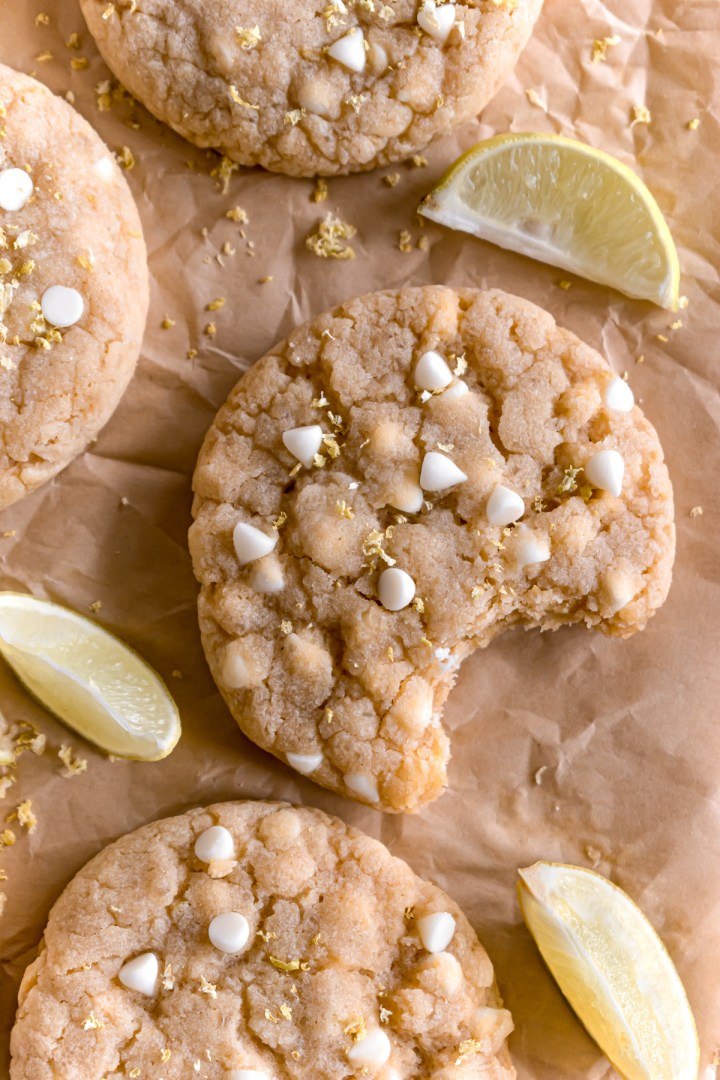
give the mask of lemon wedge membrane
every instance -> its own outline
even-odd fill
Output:
[[[685,990],[663,943],[643,913],[621,889],[593,870],[541,861],[520,872],[519,895],[523,917],[551,973],[580,1020],[625,1080],[698,1080],[699,1050],[697,1031]]]
[[[142,658],[117,638],[83,616],[64,607],[23,594],[0,592],[0,652],[27,689],[47,708],[72,729],[111,754],[142,760],[156,760],[167,756],[177,743],[181,729],[177,707],[160,677]]]
[[[477,144],[457,160],[419,207],[420,215],[620,291],[632,297],[649,300],[672,311],[678,308],[680,275],[679,260],[669,228],[653,196],[637,175],[627,166],[609,154],[563,136],[528,133],[497,136]]]

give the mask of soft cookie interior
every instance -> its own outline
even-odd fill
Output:
[[[409,811],[436,797],[445,785],[449,746],[440,713],[463,658],[514,624],[548,629],[579,622],[621,637],[640,629],[668,593],[674,548],[672,491],[657,435],[604,359],[531,303],[500,293],[430,287],[363,297],[301,328],[242,377],[208,434],[195,475],[196,502],[190,546],[201,587],[200,617],[205,649],[216,680],[240,726],[254,741],[323,785],[386,810]]]

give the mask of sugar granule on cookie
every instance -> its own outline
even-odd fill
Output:
[[[443,791],[450,745],[442,724],[442,708],[464,658],[513,625],[550,629],[577,622],[621,638],[641,629],[668,594],[674,550],[672,490],[656,433],[635,403],[632,391],[599,354],[556,325],[550,315],[525,301],[502,293],[429,287],[363,296],[300,327],[243,376],[208,433],[196,470],[191,552],[201,588],[199,611],[203,643],[211,671],[239,725],[254,742],[322,785],[388,811],[413,811]]]
[[[515,1075],[506,1043],[514,1023],[498,997],[492,964],[464,915],[444,892],[416,875],[381,844],[318,810],[261,802],[222,803],[151,824],[110,844],[78,873],[51,910],[39,955],[24,974],[11,1046],[10,1080],[29,1080],[52,1075],[71,1080],[137,1076],[181,1080],[197,1075],[213,1080],[369,1080],[409,1080],[416,1077],[455,1078],[458,1057],[467,1062],[461,1076],[513,1080]],[[224,858],[234,862],[220,880],[212,870]]]

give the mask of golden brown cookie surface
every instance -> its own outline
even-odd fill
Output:
[[[435,6],[431,0],[322,0],[295,0],[290,9],[284,0],[186,0],[118,0],[110,7],[105,0],[82,0],[83,13],[104,57],[118,78],[157,116],[196,144],[216,148],[237,161],[295,175],[335,174],[367,169],[409,157],[478,113],[507,76],[530,35],[543,0],[472,0]]]
[[[339,1080],[357,1077],[402,1080],[420,1076],[440,1080],[511,1080],[515,1076],[504,1041],[513,1026],[509,1013],[498,1006],[491,963],[464,916],[444,892],[422,880],[378,842],[316,810],[280,804],[242,802],[221,804],[151,824],[116,841],[76,875],[51,912],[40,956],[25,973],[12,1045],[11,1080],[88,1080],[150,1077],[180,1080],[196,1075],[212,1080]]]
[[[445,786],[449,744],[439,719],[462,658],[516,623],[547,629],[578,622],[622,637],[642,628],[668,592],[674,549],[672,490],[657,435],[604,359],[534,305],[503,293],[430,287],[366,295],[304,325],[243,376],[209,431],[195,474],[195,522],[189,534],[196,575],[201,582],[200,621],[210,670],[244,733],[318,783],[386,810],[407,811],[435,798]]]

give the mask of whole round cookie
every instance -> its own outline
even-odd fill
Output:
[[[623,637],[641,628],[667,595],[674,551],[672,490],[656,433],[605,360],[532,303],[502,293],[427,287],[364,295],[302,326],[243,376],[208,431],[195,474],[194,523],[189,534],[195,572],[202,586],[198,608],[204,647],[214,678],[242,730],[254,741],[322,785],[388,811],[411,811],[439,794],[446,782],[448,739],[440,723],[441,709],[463,658],[514,624],[549,629],[577,622]]]
[[[290,11],[285,0],[186,0],[181,6],[171,0],[80,0],[85,18],[106,62],[118,78],[155,115],[198,146],[216,148],[235,161],[298,176],[344,174],[407,158],[479,112],[509,73],[529,37],[543,0],[472,0],[438,3],[433,0],[295,0]]]
[[[33,79],[0,65],[0,296],[0,508],[9,505],[56,474],[85,448],[113,413],[134,370],[141,344],[149,300],[146,254],[139,218],[130,191],[109,151],[86,121],[66,103]]]
[[[441,890],[421,879],[378,842],[319,811],[282,804],[240,802],[215,805],[151,824],[122,838],[95,857],[73,879],[51,911],[40,954],[24,975],[11,1043],[11,1080],[112,1080],[131,1077],[161,1080],[328,1080],[361,1077],[383,1080],[512,1080],[515,1076],[505,1041],[514,1024],[495,993],[492,965],[463,914]]]

